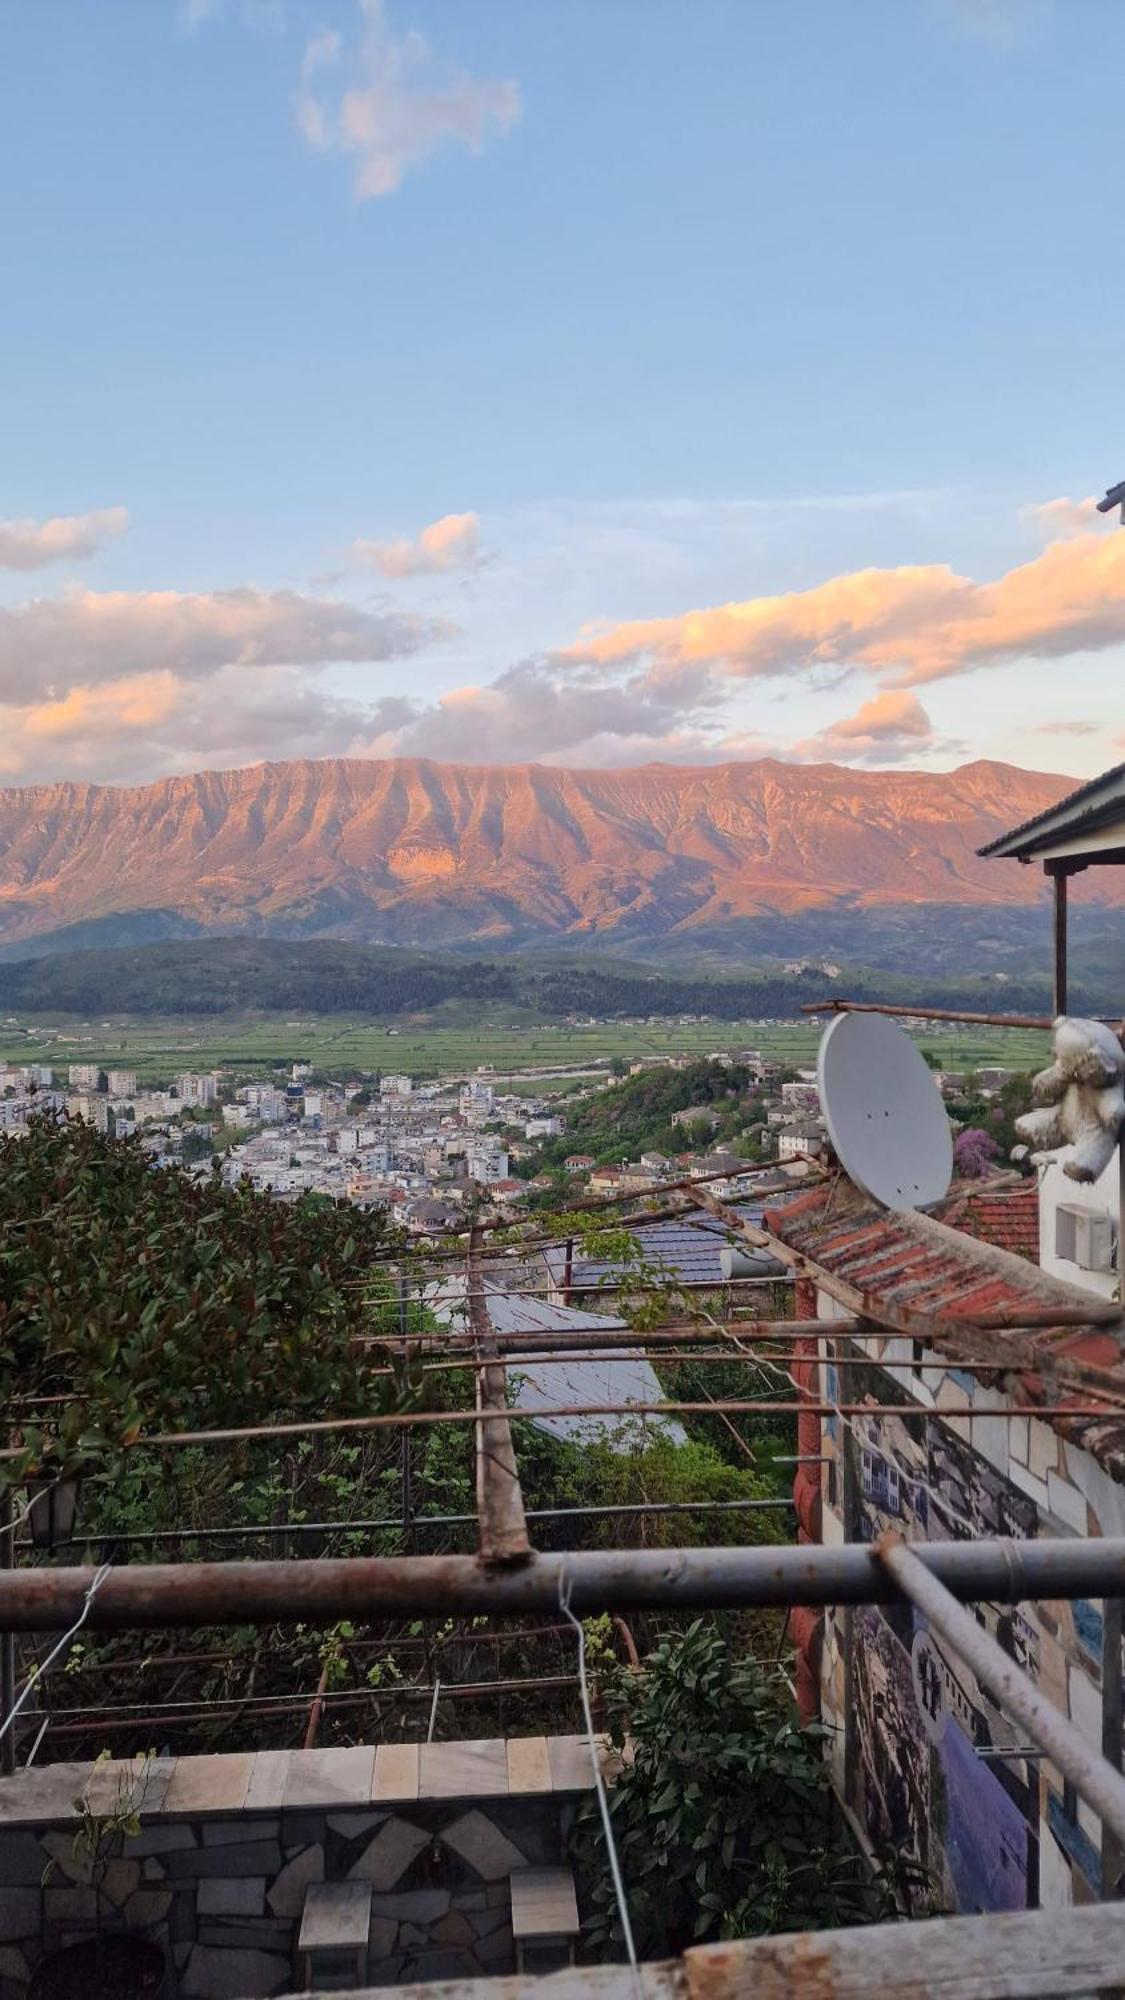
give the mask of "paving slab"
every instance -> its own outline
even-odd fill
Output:
[[[293,1753],[283,1803],[286,1808],[316,1806],[367,1805],[371,1797],[374,1768],[374,1750],[372,1746],[358,1746],[353,1748],[325,1749]]]
[[[385,1743],[378,1746],[375,1753],[372,1799],[379,1802],[405,1803],[417,1800],[419,1792],[420,1747],[416,1744],[397,1743]]]
[[[573,1875],[568,1867],[528,1868],[512,1874],[511,1882],[512,1932],[518,1938],[553,1936],[569,1936],[577,1933],[580,1927]]]
[[[86,1804],[91,1812],[101,1815],[115,1811],[127,1801],[138,1814],[147,1815],[161,1812],[177,1765],[177,1759],[136,1757],[131,1759],[110,1759],[94,1765],[85,1789]]]
[[[552,1787],[546,1736],[508,1738],[506,1749],[507,1755],[508,1789],[510,1794],[549,1793]]]
[[[92,1766],[87,1760],[34,1767],[0,1779],[0,1823],[9,1825],[52,1819],[66,1819],[74,1816],[74,1799],[82,1795],[90,1778]]]
[[[163,1810],[170,1814],[193,1816],[207,1812],[239,1812],[244,1806],[255,1760],[252,1752],[238,1753],[232,1752],[179,1758],[172,1773],[163,1803]]]
[[[588,1740],[585,1735],[552,1736],[548,1740],[548,1758],[553,1792],[588,1791],[594,1787],[594,1775]]]
[[[430,1843],[432,1837],[427,1831],[393,1815],[376,1833],[348,1871],[350,1880],[367,1882],[370,1888],[380,1893],[388,1893],[395,1888],[423,1848]]]
[[[303,1910],[297,1948],[300,1953],[329,1949],[366,1948],[371,1924],[371,1884],[357,1881],[338,1881],[312,1885],[308,1890]]]
[[[279,1808],[283,1801],[293,1753],[287,1750],[269,1750],[255,1753],[245,1801],[246,1811],[270,1811]]]
[[[420,1747],[419,1799],[470,1798],[485,1796],[506,1796],[509,1791],[505,1742],[503,1738],[424,1745]]]

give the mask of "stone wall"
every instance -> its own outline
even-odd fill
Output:
[[[291,1989],[298,1929],[307,1887],[323,1880],[363,1879],[373,1887],[368,1979],[372,1985],[505,1973],[514,1969],[509,1882],[513,1870],[562,1861],[576,1801],[593,1783],[588,1747],[582,1738],[532,1738],[493,1742],[201,1757],[130,1766],[49,1766],[0,1781],[0,2000],[23,2000],[30,1971],[44,1953],[93,1934],[96,1898],[86,1863],[74,1854],[73,1796],[82,1792],[103,1813],[133,1785],[143,1785],[141,1829],[109,1864],[102,1884],[102,1927],[128,1928],[163,1945],[171,1963],[170,1991],[202,2000],[276,1994]]]

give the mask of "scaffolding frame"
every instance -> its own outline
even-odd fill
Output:
[[[842,1319],[779,1321],[740,1316],[732,1302],[720,1320],[701,1303],[695,1321],[677,1311],[652,1328],[582,1330],[569,1337],[592,1357],[605,1352],[673,1364],[712,1360],[760,1371],[768,1389],[787,1382],[792,1393],[637,1403],[594,1402],[518,1411],[511,1406],[509,1371],[520,1362],[568,1352],[551,1333],[496,1334],[489,1311],[484,1225],[473,1225],[460,1252],[466,1328],[422,1333],[378,1336],[392,1358],[466,1370],[473,1382],[472,1408],[324,1418],[140,1437],[137,1445],[165,1448],[379,1429],[411,1430],[434,1422],[473,1426],[476,1514],[434,1519],[477,1528],[477,1553],[110,1565],[107,1569],[54,1566],[0,1569],[0,1625],[7,1633],[68,1631],[80,1617],[91,1631],[141,1630],[462,1615],[510,1620],[556,1614],[564,1602],[579,1614],[912,1602],[919,1606],[1101,1819],[1106,1854],[1125,1853],[1125,1780],[1121,1773],[1121,1675],[1103,1676],[1104,1740],[1095,1749],[1044,1699],[1029,1679],[962,1609],[964,1603],[1093,1596],[1113,1605],[1125,1598],[1125,1540],[905,1543],[708,1547],[540,1552],[531,1543],[529,1520],[592,1511],[525,1508],[514,1437],[515,1426],[550,1416],[616,1416],[645,1420],[685,1413],[743,1419],[810,1414],[877,1417],[894,1413],[940,1424],[958,1413],[913,1402],[828,1401],[799,1386],[791,1370],[798,1353],[845,1367],[878,1360],[839,1352],[855,1338],[873,1345],[908,1333],[952,1359],[1002,1378],[1026,1368],[1078,1324],[1120,1324],[1121,1308],[1035,1303],[973,1318],[878,1316],[860,1292],[692,1180],[681,1190],[684,1208],[701,1206],[733,1236],[772,1253],[794,1276],[810,1280],[844,1309]],[[1053,1395],[1006,1404],[1008,1414],[1100,1419],[1125,1416],[1125,1393],[1110,1375],[1052,1353]],[[322,1686],[293,1700],[313,1731],[331,1696]],[[406,1478],[401,1526],[413,1536],[427,1516],[413,1514]],[[934,1368],[934,1353],[894,1367]],[[1109,1895],[1119,1891],[1120,1860],[1107,1878]],[[316,1524],[354,1532],[357,1523]],[[623,1223],[643,1226],[643,1210]]]

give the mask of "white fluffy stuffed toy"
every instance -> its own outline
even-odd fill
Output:
[[[1054,1063],[1034,1078],[1033,1094],[1037,1108],[1016,1120],[1016,1129],[1034,1146],[1037,1156],[1071,1145],[1074,1156],[1064,1164],[1063,1172],[1077,1182],[1095,1182],[1111,1161],[1125,1121],[1125,1049],[1110,1027],[1096,1021],[1061,1016],[1054,1024]]]

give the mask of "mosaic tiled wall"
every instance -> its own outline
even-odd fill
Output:
[[[483,1752],[497,1752],[513,1777],[508,1795],[371,1802],[372,1749],[162,1759],[146,1769],[143,1825],[107,1866],[97,1909],[87,1859],[75,1851],[70,1801],[84,1786],[101,1785],[100,1812],[109,1809],[114,1767],[54,1766],[19,1774],[0,1783],[0,2000],[25,2000],[29,1977],[45,1952],[87,1939],[99,1928],[148,1937],[163,1948],[170,1968],[168,1990],[191,2000],[240,2000],[292,1991],[298,1930],[308,1887],[321,1881],[362,1880],[373,1890],[367,1980],[373,1985],[494,1975],[514,1971],[510,1878],[516,1870],[562,1862],[577,1796],[591,1781],[586,1743],[572,1737],[433,1747],[428,1756],[486,1764]],[[367,1804],[302,1802],[327,1786],[342,1789],[341,1764],[356,1762]],[[520,1758],[505,1751],[542,1764],[538,1787],[518,1794]],[[245,1793],[247,1766],[256,1789],[237,1812],[221,1809],[233,1788]],[[419,1746],[388,1746],[393,1755],[419,1758]],[[273,1798],[255,1809],[253,1797],[272,1786]]]
[[[875,1843],[916,1859],[926,1871],[935,1907],[966,1913],[1095,1900],[1101,1889],[1100,1826],[1049,1762],[1017,1753],[1027,1746],[965,1666],[908,1606],[832,1611],[825,1618],[821,1652],[821,1695],[837,1786]],[[819,1375],[824,1401],[874,1405],[910,1401],[944,1412],[942,1419],[889,1415],[826,1416],[821,1429],[821,1531],[825,1543],[874,1538],[888,1527],[927,1540],[1125,1533],[1125,1492],[1092,1457],[1036,1418],[1009,1415],[1004,1397],[909,1341],[849,1342],[839,1350],[852,1364],[839,1368],[822,1342]],[[1061,1601],[1021,1606],[980,1606],[978,1616],[999,1642],[1097,1749],[1101,1743],[1102,1606],[1098,1603]],[[901,1363],[933,1360],[920,1371]]]

